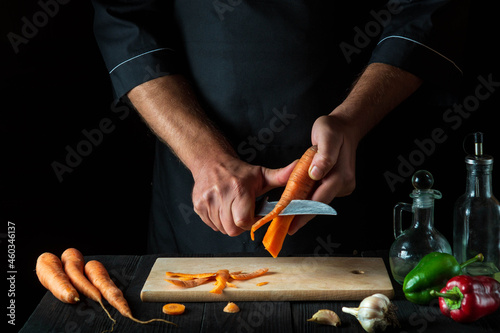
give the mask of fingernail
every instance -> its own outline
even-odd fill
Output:
[[[312,166],[309,172],[309,176],[314,180],[320,180],[322,177],[322,173],[320,169],[316,166]]]

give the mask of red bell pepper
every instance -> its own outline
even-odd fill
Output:
[[[474,276],[460,275],[450,279],[440,292],[432,291],[432,296],[439,296],[439,303],[441,312],[454,320],[462,323],[475,321],[482,317],[495,312],[500,306],[500,283],[491,277],[483,276]]]

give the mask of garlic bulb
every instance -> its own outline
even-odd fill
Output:
[[[369,333],[379,331],[379,330],[384,331],[387,326],[400,326],[395,312],[396,308],[386,296],[382,294],[374,294],[374,295],[367,297],[361,301],[358,308],[353,308],[343,307],[341,311],[355,316],[363,328]]]
[[[334,311],[326,309],[322,309],[317,312],[309,319],[307,319],[307,321],[311,321],[320,324],[335,326],[340,326],[341,322],[339,317],[338,316]]]

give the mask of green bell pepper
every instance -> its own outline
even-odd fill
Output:
[[[405,277],[403,285],[403,291],[407,299],[414,303],[424,305],[428,304],[435,297],[430,294],[431,289],[439,292],[451,278],[463,274],[462,269],[466,266],[474,262],[483,261],[484,258],[482,254],[478,254],[474,258],[470,259],[462,264],[459,264],[455,258],[451,254],[437,252],[433,252],[424,256],[419,262]]]

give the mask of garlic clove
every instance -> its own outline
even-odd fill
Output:
[[[341,324],[340,318],[338,316],[334,311],[326,309],[322,309],[318,311],[309,319],[306,320],[308,321],[315,322],[319,324],[335,326],[340,326]]]
[[[228,304],[224,307],[223,311],[229,313],[236,313],[240,311],[240,309],[236,304],[232,302],[228,302]]]

